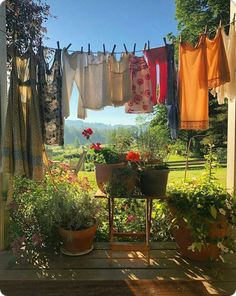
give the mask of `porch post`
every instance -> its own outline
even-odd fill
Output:
[[[0,123],[0,142],[1,146],[0,153],[0,250],[4,249],[6,246],[5,236],[6,238],[5,231],[6,222],[5,207],[6,203],[3,201],[2,192],[2,184],[3,178],[1,162],[2,156],[1,158],[2,150],[2,137],[4,129],[4,125],[5,121],[7,104],[7,62],[6,39],[6,12],[5,1],[0,1],[0,58],[0,114],[1,118]]]
[[[228,191],[232,194],[236,194],[236,100],[235,100],[231,102],[229,100],[228,105],[228,128],[227,147],[227,187]],[[232,21],[234,14],[235,12],[236,14],[236,0],[231,0],[230,7],[230,18]]]

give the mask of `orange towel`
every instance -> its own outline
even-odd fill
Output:
[[[180,109],[180,129],[195,130],[203,130],[208,128],[208,90],[206,66],[205,47],[205,38],[201,35],[198,45],[195,47],[187,43],[181,43],[179,46],[179,87]]]
[[[227,57],[226,54],[221,30],[219,28],[215,36],[212,40],[207,37],[205,37],[206,54],[207,60],[208,85],[209,88],[215,88],[225,83],[230,81],[230,74]]]

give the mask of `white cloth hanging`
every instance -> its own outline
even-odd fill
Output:
[[[111,99],[112,105],[117,106],[121,106],[123,105],[130,100],[132,96],[131,81],[129,65],[129,54],[123,53],[121,56],[120,62],[119,60],[118,62],[115,55],[111,55],[109,59],[110,71],[110,76],[109,80],[111,92]]]
[[[86,111],[83,106],[82,97],[84,90],[83,88],[84,84],[83,82],[84,78],[84,69],[88,62],[87,53],[82,53],[78,51],[71,54],[70,55],[65,48],[62,55],[63,63],[63,67],[62,90],[62,116],[66,118],[70,115],[69,105],[72,92],[73,84],[75,82],[78,89],[79,90],[78,107],[77,117],[82,119],[86,118]]]
[[[112,105],[111,102],[111,97],[110,92],[111,94],[109,79],[109,54],[105,54],[99,51],[95,56],[92,52],[87,56],[88,60],[87,64],[84,70],[84,81],[82,97],[83,107],[88,109],[97,110],[102,109],[103,107]]]
[[[230,24],[229,35],[226,35],[224,28],[221,29],[222,33],[223,40],[226,51],[230,73],[230,78],[231,78],[230,82],[228,82],[218,87],[214,90],[212,92],[213,96],[217,94],[218,103],[220,104],[224,104],[225,102],[225,98],[232,100],[236,98],[236,67],[236,38],[235,23],[231,23],[233,24]]]

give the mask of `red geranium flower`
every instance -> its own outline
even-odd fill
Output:
[[[84,129],[82,133],[82,134],[85,138],[89,139],[92,134],[93,134],[93,130],[90,128],[86,128],[88,129]]]
[[[102,150],[101,143],[95,143],[97,144],[93,143],[90,147],[90,148],[96,150],[94,151],[98,151]]]
[[[126,160],[128,161],[135,162],[140,161],[140,154],[137,152],[131,151],[127,153],[126,156]]]

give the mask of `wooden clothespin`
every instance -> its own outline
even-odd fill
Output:
[[[166,38],[165,36],[163,39],[165,46],[167,45]]]
[[[150,50],[150,41],[148,39],[148,50]]]
[[[111,55],[113,55],[116,47],[116,45],[114,44]]]
[[[144,52],[146,50],[147,44],[146,42],[144,45]]]
[[[106,54],[105,43],[104,45],[103,43],[103,52],[105,56]]]
[[[125,49],[126,54],[128,54],[128,52],[127,48],[125,44],[123,44]]]
[[[90,55],[90,43],[88,43],[88,55]]]
[[[81,54],[83,54],[83,45],[81,48]]]
[[[66,47],[67,51],[71,46],[72,44],[71,43]]]
[[[133,54],[135,54],[136,47],[136,43],[134,43]]]
[[[60,49],[60,45],[59,41],[57,41],[57,45],[58,51]]]

